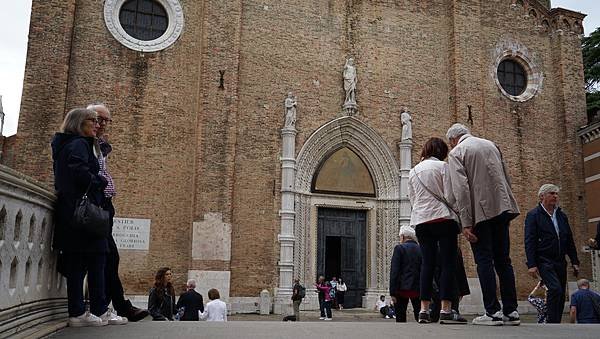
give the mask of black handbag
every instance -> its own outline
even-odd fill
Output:
[[[73,225],[75,229],[91,237],[98,238],[107,237],[110,227],[110,213],[90,201],[88,197],[88,193],[91,186],[91,181],[82,197],[82,198],[77,201],[73,216]]]

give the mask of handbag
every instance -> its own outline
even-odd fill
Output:
[[[438,195],[430,190],[421,180],[417,172],[415,171],[415,175],[417,179],[423,188],[437,200],[444,204],[447,208],[455,214],[457,218],[458,230],[457,228],[458,233],[462,233],[462,225],[459,212],[456,210],[454,208],[445,198]]]
[[[88,193],[91,186],[91,181],[82,197],[82,198],[77,201],[73,216],[73,224],[75,229],[91,237],[98,238],[107,237],[110,227],[110,216],[109,212],[103,209],[89,200]]]

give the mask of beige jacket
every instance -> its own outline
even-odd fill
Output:
[[[499,148],[491,141],[467,134],[461,137],[457,146],[452,149],[448,156],[448,160],[452,191],[463,227],[470,227],[506,212],[508,213],[511,219],[515,217],[520,213],[511,189],[509,176]]]

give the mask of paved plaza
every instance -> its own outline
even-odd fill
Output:
[[[465,338],[599,338],[600,326],[567,324],[553,325],[535,325],[535,316],[525,315],[521,326],[492,327],[468,325],[448,325],[432,324],[422,325],[409,320],[407,324],[396,324],[395,321],[381,318],[378,313],[368,310],[345,310],[334,314],[334,320],[326,322],[318,319],[318,312],[306,312],[302,314],[306,322],[281,322],[281,316],[275,315],[262,316],[257,314],[235,315],[229,317],[230,321],[226,323],[204,322],[154,322],[147,318],[141,322],[118,326],[107,326],[99,328],[64,328],[49,337],[54,339],[89,338],[167,338],[171,339],[182,338],[235,338],[239,339],[252,338],[342,338],[346,339],[361,338],[375,339],[380,338],[434,338],[443,336],[444,339]]]

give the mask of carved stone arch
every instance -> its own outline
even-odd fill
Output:
[[[367,211],[367,252],[366,295],[363,301],[364,305],[376,302],[379,294],[384,293],[389,286],[389,265],[397,237],[400,221],[409,218],[410,210],[401,209],[401,173],[399,165],[388,144],[376,131],[355,117],[347,116],[332,120],[319,128],[309,136],[296,157],[296,170],[294,184],[294,229],[293,274],[307,284],[315,280],[317,272],[317,223],[319,207],[328,207],[350,209],[361,209]],[[341,147],[347,147],[358,155],[370,172],[375,189],[375,197],[345,197],[315,193],[311,193],[311,185],[321,163]]]
[[[334,152],[343,147],[348,147],[362,159],[372,175],[375,186],[377,199],[399,199],[399,170],[396,160],[386,142],[371,128],[354,117],[342,117],[331,121],[318,129],[308,138],[297,156],[295,191],[299,193],[310,193],[312,178],[321,162]]]

